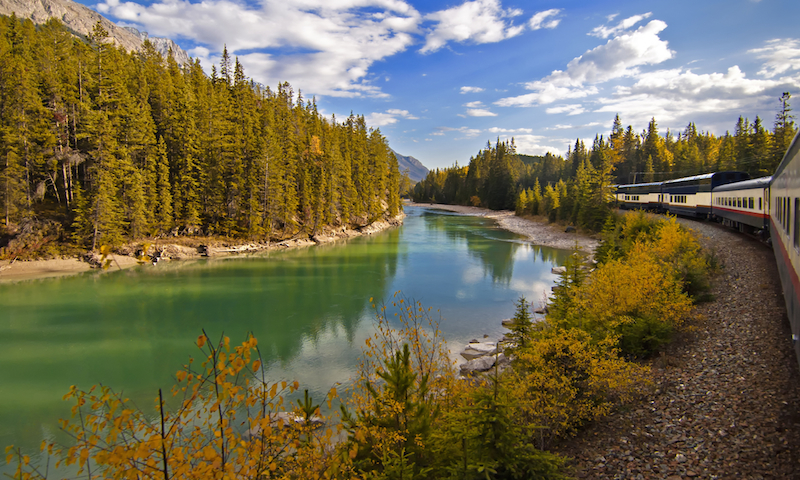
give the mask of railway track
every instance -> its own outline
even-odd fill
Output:
[[[712,294],[715,300],[698,306],[690,330],[677,338],[664,355],[652,362],[653,386],[640,403],[610,416],[555,450],[573,458],[574,473],[578,478],[609,479],[800,479],[800,371],[790,340],[790,332],[773,252],[762,242],[714,223],[680,219],[681,223],[699,233],[704,246],[713,252],[721,267],[713,281]]]

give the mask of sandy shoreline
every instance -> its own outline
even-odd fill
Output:
[[[560,249],[572,249],[577,244],[583,251],[592,252],[599,244],[599,240],[583,235],[574,233],[565,233],[563,227],[534,219],[517,217],[510,211],[496,211],[468,206],[408,203],[404,205],[432,208],[467,215],[491,218],[497,222],[499,227],[524,236],[533,244]],[[12,282],[73,275],[96,270],[90,263],[78,258],[61,258],[55,259],[11,262],[7,260],[0,262],[0,284]],[[402,217],[394,222],[381,221],[357,231],[351,230],[343,230],[335,235],[327,236],[319,236],[305,240],[296,240],[267,244],[246,244],[231,246],[209,247],[208,254],[212,257],[264,252],[279,249],[305,247],[358,236],[373,234],[395,226],[402,222]],[[195,249],[178,245],[165,245],[160,248],[175,260],[202,257]],[[136,266],[139,262],[132,256],[115,253],[110,270],[116,270]]]
[[[307,247],[365,235],[371,235],[401,224],[406,214],[402,213],[396,217],[386,220],[380,220],[357,230],[342,228],[309,238],[266,243],[252,243],[233,245],[221,244],[214,242],[205,246],[205,252],[201,254],[199,248],[190,246],[168,243],[169,239],[161,240],[157,247],[160,254],[160,259],[178,261],[204,258],[209,257],[213,258],[247,254],[255,254],[284,249]],[[75,257],[40,260],[20,261],[0,260],[0,284],[22,281],[75,275],[91,271],[100,271],[96,267],[80,258]],[[108,270],[113,271],[139,265],[139,261],[133,256],[134,243],[120,248],[124,252],[130,251],[131,254],[119,253],[112,254],[109,258],[112,262]],[[156,247],[151,245],[147,255],[153,255]],[[205,240],[200,238],[193,243],[202,244]]]
[[[600,243],[597,239],[577,233],[566,233],[563,226],[547,223],[543,220],[538,220],[531,217],[517,217],[513,211],[496,211],[477,207],[454,205],[411,203],[406,203],[403,205],[433,208],[466,215],[484,217],[494,219],[500,228],[525,236],[530,243],[543,246],[559,249],[571,250],[577,244],[580,249],[591,254]]]

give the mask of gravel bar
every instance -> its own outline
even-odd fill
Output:
[[[800,479],[800,373],[790,340],[790,330],[773,253],[770,248],[757,240],[712,223],[680,219],[682,223],[699,233],[703,245],[714,252],[722,267],[713,280],[713,301],[696,306],[696,317],[664,354],[652,362],[653,385],[641,403],[629,406],[591,425],[573,438],[554,448],[556,452],[571,457],[572,474],[578,478],[605,479]]]

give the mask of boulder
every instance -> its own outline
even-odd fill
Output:
[[[510,363],[508,358],[502,353],[498,355],[489,355],[467,361],[460,366],[460,374],[463,376],[468,376],[491,370],[495,366],[496,362],[498,366],[504,366]]]
[[[495,365],[495,357],[493,356],[485,356],[473,359],[466,362],[460,366],[460,374],[463,376],[473,375],[480,372],[484,372],[489,370]]]
[[[559,267],[555,267],[551,268],[551,273],[556,274],[561,274],[566,273],[566,267],[562,266],[557,266]]]
[[[496,351],[497,345],[493,342],[481,342],[477,343],[469,343],[461,353],[462,357],[469,360],[488,355],[493,355]]]
[[[573,226],[569,226],[565,229],[565,233],[574,233],[576,232],[576,228]]]
[[[504,327],[508,328],[513,325],[514,321],[513,319],[505,319],[501,321],[501,325]]]

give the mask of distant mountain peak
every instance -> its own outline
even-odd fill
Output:
[[[170,39],[151,37],[145,32],[140,32],[136,29],[131,27],[120,27],[93,10],[71,0],[0,0],[0,15],[10,15],[14,13],[19,18],[28,18],[36,24],[42,24],[53,18],[60,20],[63,24],[74,32],[88,37],[98,20],[109,34],[109,38],[112,42],[128,51],[140,51],[145,39],[149,39],[159,53],[166,56],[171,48],[173,56],[177,63],[182,65],[190,61],[189,55]]]
[[[419,160],[411,156],[406,156],[402,155],[390,148],[390,149],[396,156],[401,174],[406,170],[408,170],[410,179],[415,182],[424,179],[430,170],[422,164]]]

